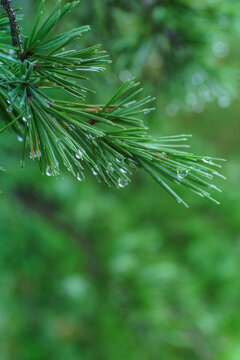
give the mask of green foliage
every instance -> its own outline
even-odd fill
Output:
[[[218,165],[209,157],[197,156],[182,150],[187,146],[180,143],[188,139],[186,135],[155,138],[148,135],[147,129],[138,117],[154,109],[148,105],[153,100],[149,96],[138,101],[137,96],[142,91],[133,80],[128,80],[116,91],[105,105],[91,105],[81,102],[93,91],[82,85],[86,79],[86,73],[102,71],[105,64],[109,62],[105,52],[99,50],[99,45],[81,49],[75,43],[75,49],[67,48],[81,38],[82,34],[90,29],[87,25],[50,37],[60,19],[77,5],[79,1],[74,1],[63,6],[58,2],[48,16],[43,19],[43,0],[36,15],[31,33],[22,40],[18,30],[16,33],[18,46],[17,50],[2,39],[0,47],[1,51],[0,58],[2,65],[0,69],[0,88],[2,119],[7,124],[0,131],[3,132],[11,126],[23,144],[22,165],[27,151],[33,160],[37,160],[41,171],[49,176],[58,176],[63,166],[81,181],[85,178],[84,172],[86,167],[100,180],[119,188],[125,187],[130,181],[132,170],[143,167],[157,182],[180,202],[186,204],[169,185],[168,181],[183,185],[201,196],[214,200],[209,193],[210,189],[220,190],[209,181],[215,176],[221,176],[215,169]],[[71,100],[61,100],[62,96],[67,99],[71,96]]]
[[[179,108],[200,113],[209,102],[216,100],[220,107],[228,107],[235,94],[236,86],[236,72],[226,60],[229,53],[232,34],[239,34],[238,22],[240,11],[239,1],[217,0],[212,1],[204,0],[199,1],[191,0],[135,0],[129,1],[97,0],[95,1],[87,1],[84,8],[84,18],[91,19],[94,13],[95,25],[94,38],[99,37],[114,56],[115,71],[120,72],[120,77],[124,78],[129,70],[135,76],[144,78],[144,83],[154,88],[154,92],[159,91],[159,97],[165,100],[167,116],[175,116]]]
[[[58,180],[43,178],[40,183],[37,170],[31,162],[24,172],[17,171],[14,157],[9,154],[13,142],[4,146],[4,155],[11,164],[9,172],[1,182],[2,191],[0,213],[0,283],[3,290],[0,299],[0,308],[2,314],[0,340],[0,357],[5,360],[43,360],[50,354],[53,360],[106,360],[138,359],[197,360],[207,359],[222,360],[237,359],[239,348],[240,325],[238,312],[240,288],[239,277],[239,231],[240,221],[238,213],[240,197],[238,182],[239,176],[239,162],[227,163],[226,173],[232,184],[221,194],[221,207],[212,206],[198,198],[192,199],[191,211],[177,205],[165,195],[156,191],[157,186],[148,179],[139,181],[137,185],[120,192],[108,190],[91,179],[80,186],[70,175]],[[11,173],[17,174],[17,178],[12,180]]]

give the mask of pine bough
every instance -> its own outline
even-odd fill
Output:
[[[17,19],[10,0],[2,0],[2,5],[5,10],[0,16],[0,99],[1,121],[6,122],[0,133],[11,127],[23,145],[22,150],[22,167],[27,153],[30,157],[38,162],[41,172],[49,176],[59,176],[64,166],[80,181],[85,180],[85,172],[87,168],[99,179],[111,186],[122,188],[129,184],[132,171],[141,168],[151,175],[158,183],[181,203],[188,206],[169,184],[171,182],[183,185],[199,195],[215,201],[209,193],[211,189],[220,190],[210,182],[214,176],[221,176],[216,170],[218,166],[213,158],[194,155],[184,150],[187,135],[154,138],[148,135],[148,130],[139,117],[153,110],[150,104],[153,99],[149,96],[139,100],[138,95],[142,90],[134,80],[127,80],[104,105],[92,105],[84,103],[85,97],[93,91],[84,86],[87,72],[98,72],[104,70],[103,66],[109,62],[107,55],[98,45],[83,49],[76,44],[74,49],[71,44],[78,43],[84,33],[89,30],[89,26],[81,26],[56,36],[51,34],[61,18],[78,5],[79,1],[74,1],[63,6],[58,2],[47,18],[43,13],[45,0],[41,1],[30,36],[23,36],[17,23],[21,18]],[[62,95],[50,97],[44,89],[62,91]],[[7,28],[10,19],[11,36]]]

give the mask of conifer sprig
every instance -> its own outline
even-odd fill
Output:
[[[194,155],[183,150],[188,136],[184,135],[155,138],[148,135],[148,130],[139,117],[153,110],[151,104],[152,98],[149,96],[139,100],[138,96],[142,90],[134,80],[127,80],[104,105],[91,105],[84,102],[87,95],[91,94],[92,90],[85,86],[87,72],[98,72],[103,70],[105,64],[109,62],[107,55],[98,45],[82,49],[69,47],[77,42],[85,32],[89,30],[89,26],[82,26],[59,35],[51,37],[54,27],[60,19],[77,5],[80,1],[74,1],[63,6],[58,2],[50,14],[44,18],[43,9],[45,0],[42,0],[36,16],[31,34],[23,37],[23,44],[20,40],[22,35],[17,31],[17,46],[13,54],[10,39],[0,38],[0,97],[1,119],[5,124],[0,133],[11,127],[23,143],[22,160],[23,165],[26,154],[38,162],[41,171],[49,176],[58,176],[64,166],[80,181],[85,178],[85,169],[88,168],[98,179],[118,188],[124,188],[130,181],[133,170],[141,168],[147,172],[166,190],[180,202],[187,205],[170,186],[169,182],[183,185],[201,196],[213,200],[209,191],[213,189],[218,190],[211,182],[214,176],[221,176],[215,169],[220,166],[215,163],[215,159]],[[6,15],[1,15],[0,25],[6,26]],[[57,96],[56,90],[61,90],[62,96]]]

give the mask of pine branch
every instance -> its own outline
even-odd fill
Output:
[[[216,170],[216,159],[194,155],[183,150],[188,147],[184,143],[189,137],[184,135],[155,138],[148,135],[148,130],[140,117],[153,110],[151,103],[153,99],[149,96],[139,100],[139,95],[143,89],[133,80],[128,80],[119,88],[105,104],[85,104],[86,96],[91,94],[92,90],[82,84],[87,80],[86,73],[102,71],[109,61],[107,55],[97,46],[81,49],[65,48],[76,42],[90,27],[82,26],[51,38],[50,35],[58,21],[78,4],[77,0],[60,7],[60,0],[46,19],[41,23],[44,1],[41,1],[30,36],[26,37],[21,51],[22,57],[4,55],[13,48],[0,42],[0,60],[3,64],[0,68],[0,106],[2,110],[2,119],[5,123],[0,133],[12,127],[23,145],[22,160],[23,165],[27,150],[33,160],[37,161],[41,171],[49,176],[59,176],[64,166],[80,181],[84,180],[87,168],[101,181],[118,188],[124,188],[130,181],[132,171],[141,168],[151,175],[160,185],[180,202],[187,205],[168,183],[181,184],[201,196],[214,201],[209,191],[213,189],[220,191],[211,182],[214,176],[221,176]],[[52,94],[60,90],[62,94],[61,98],[48,96],[45,89],[50,89]],[[18,43],[18,53],[20,48]]]

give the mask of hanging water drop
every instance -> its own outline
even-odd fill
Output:
[[[92,168],[91,170],[94,176],[97,176],[98,174],[98,173],[95,168]]]
[[[17,138],[17,139],[19,142],[23,142],[23,138],[22,137],[18,135]]]
[[[40,149],[39,151],[35,151],[34,154],[34,158],[36,158],[40,159],[41,155],[42,155]],[[31,152],[29,156],[32,160],[33,158],[32,153]]]
[[[77,174],[77,180],[79,181],[83,181],[84,179],[83,173],[82,175],[79,171]]]
[[[124,180],[120,178],[118,180],[118,186],[119,188],[123,188],[127,185],[127,181]]]
[[[106,172],[109,174],[114,172],[114,169],[111,162],[109,162],[107,167]]]
[[[206,157],[207,158],[203,158],[202,161],[207,164],[213,165],[213,164],[210,158]]]
[[[177,177],[179,181],[181,181],[187,176],[189,171],[184,169],[177,169]]]
[[[51,176],[53,176],[53,174],[49,166],[47,166],[46,171],[46,175],[50,177]]]
[[[76,158],[79,159],[83,159],[83,152],[80,150],[79,149],[75,155]]]
[[[67,169],[69,172],[73,172],[73,168],[70,164],[67,168]]]

